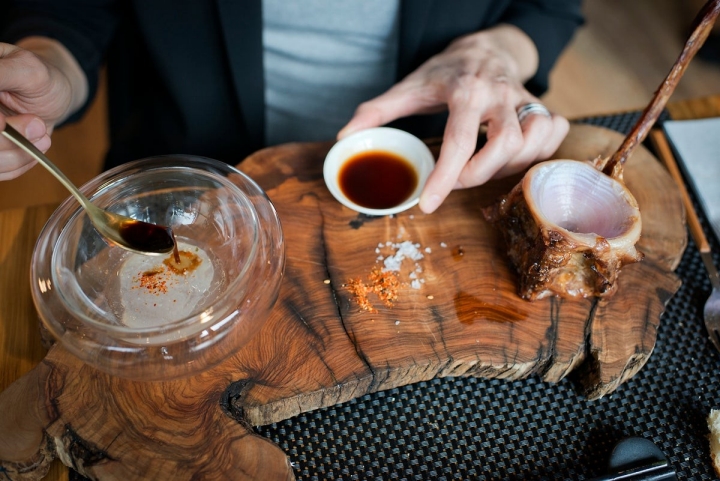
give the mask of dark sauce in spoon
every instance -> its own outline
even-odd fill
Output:
[[[155,253],[164,253],[173,251],[176,262],[180,264],[180,259],[173,231],[168,227],[140,221],[134,220],[123,222],[118,229],[121,237],[127,244],[135,250],[142,252]]]

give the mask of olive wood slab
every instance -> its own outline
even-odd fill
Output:
[[[299,413],[349,400],[365,394],[440,376],[472,376],[513,379],[536,375],[551,383],[571,375],[591,400],[608,394],[641,369],[652,352],[664,306],[681,285],[674,273],[687,242],[684,213],[679,191],[656,159],[640,147],[626,164],[625,181],[638,200],[643,217],[643,233],[639,246],[646,260],[623,269],[617,294],[607,300],[549,298],[530,303],[517,297],[514,275],[503,253],[499,235],[484,220],[480,210],[511,189],[520,177],[496,181],[481,187],[454,192],[435,214],[425,216],[416,208],[393,217],[371,218],[356,214],[333,200],[322,180],[322,161],[331,144],[291,144],[259,151],[240,166],[266,190],[278,209],[286,240],[287,265],[279,299],[266,325],[249,344],[217,367],[189,379],[167,382],[134,382],[110,376],[81,363],[60,346],[53,346],[40,364],[0,394],[0,472],[10,479],[42,479],[53,456],[91,478],[105,480],[202,479],[269,480],[294,478],[289,460],[277,446],[253,432],[251,427],[283,420]],[[350,279],[365,278],[381,253],[380,244],[407,240],[419,245],[424,258],[405,262],[400,278],[410,284],[409,270],[414,271],[420,286],[402,285],[392,309],[375,300],[376,312],[362,311],[345,285]],[[612,154],[623,140],[619,134],[599,127],[575,125],[555,157],[588,160]],[[437,155],[439,142],[428,142]]]

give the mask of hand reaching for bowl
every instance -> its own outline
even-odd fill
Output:
[[[83,104],[87,96],[87,81],[78,64],[67,50],[55,40],[39,37],[30,37],[14,45],[0,43],[0,130],[8,122],[27,138],[39,149],[44,152],[48,150],[51,144],[50,136],[55,126],[66,118]],[[0,136],[0,180],[8,180],[19,176],[31,168],[35,162],[31,157],[8,140]]]
[[[559,115],[529,115],[521,122],[516,111],[525,104],[540,102],[523,87],[523,83],[533,76],[537,68],[538,54],[533,41],[515,26],[502,25],[497,27],[463,37],[452,43],[446,50],[432,58],[385,93],[360,105],[351,120],[338,134],[339,139],[359,130],[379,126],[409,115],[434,113],[447,109],[449,113],[442,146],[435,169],[428,179],[420,199],[420,208],[427,213],[434,212],[453,189],[478,186],[495,177],[503,177],[521,171],[534,161],[545,159],[554,153],[568,132],[570,123]],[[480,126],[487,125],[487,144],[475,153]]]

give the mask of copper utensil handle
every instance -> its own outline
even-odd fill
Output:
[[[654,129],[650,134],[650,140],[658,153],[665,166],[679,188],[687,214],[690,233],[698,246],[699,252],[710,252],[710,245],[700,224],[700,220],[690,198],[681,173],[666,137],[662,130],[658,129]]]
[[[699,218],[695,210],[684,182],[683,178],[671,149],[665,135],[661,129],[654,129],[650,135],[650,139],[653,145],[669,172],[676,182],[679,187],[688,218],[688,227],[697,245],[700,252],[710,252],[710,246],[700,223]]]
[[[686,212],[689,230],[697,246],[710,278],[711,283],[714,288],[720,288],[720,279],[712,258],[710,245],[704,232],[695,209],[689,195],[683,178],[669,144],[663,131],[659,129],[655,129],[650,133],[649,137],[653,146],[678,186],[681,193],[682,199]]]

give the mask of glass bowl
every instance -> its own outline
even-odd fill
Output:
[[[172,227],[182,257],[180,266],[169,260],[174,256],[152,256],[133,253],[109,243],[94,228],[74,198],[69,198],[54,212],[39,236],[31,261],[31,286],[33,299],[43,325],[56,340],[84,362],[110,374],[137,380],[168,380],[195,374],[216,365],[245,345],[265,322],[277,298],[284,267],[284,242],[280,223],[273,205],[258,185],[243,173],[221,162],[206,158],[176,155],[149,158],[129,163],[105,172],[82,187],[82,191],[98,206],[140,220]]]

